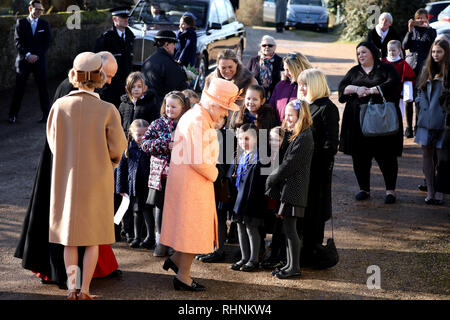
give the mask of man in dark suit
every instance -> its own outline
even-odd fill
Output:
[[[26,18],[17,19],[14,38],[18,53],[15,64],[16,70],[16,86],[14,92],[9,114],[9,123],[15,123],[17,118],[29,74],[33,73],[39,92],[41,109],[43,114],[40,122],[45,124],[50,107],[50,104],[47,83],[47,62],[46,53],[50,45],[51,34],[50,33],[50,27],[48,22],[39,18],[44,9],[39,0],[31,0],[29,6],[30,15]]]
[[[118,7],[110,10],[112,15],[113,23],[113,27],[104,33],[98,38],[96,43],[95,52],[108,51],[112,53],[117,60],[118,68],[117,73],[110,84],[105,85],[102,91],[103,91],[104,100],[114,104],[118,108],[121,102],[120,97],[127,92],[125,92],[126,77],[132,72],[132,67],[134,43],[135,36],[128,27],[128,20],[130,12],[128,7]]]

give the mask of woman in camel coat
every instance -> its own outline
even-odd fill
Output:
[[[217,247],[217,218],[213,184],[217,177],[218,173],[216,166],[219,153],[219,147],[215,124],[220,123],[230,110],[235,111],[240,109],[234,102],[238,96],[238,87],[230,81],[216,78],[212,80],[208,88],[203,91],[201,101],[183,115],[176,128],[170,166],[165,193],[164,211],[160,243],[173,248],[177,252],[165,261],[163,268],[167,270],[170,268],[178,274],[173,281],[175,290],[201,291],[206,288],[190,278],[190,270],[195,254],[206,254],[214,251],[214,243]]]
[[[78,246],[86,246],[83,262],[82,284],[80,295],[76,297],[76,288],[69,283],[69,300],[82,299],[90,299],[89,292],[90,282],[97,263],[98,245],[115,243],[114,225],[113,221],[114,209],[113,203],[114,185],[113,168],[118,165],[127,143],[121,124],[120,115],[114,105],[101,100],[93,90],[103,86],[106,80],[105,74],[101,70],[102,64],[100,55],[85,51],[76,57],[69,75],[70,82],[79,89],[56,101],[51,108],[47,124],[47,138],[53,157],[53,163],[50,202],[50,224],[49,241],[64,245],[64,261],[69,280],[74,278],[71,267],[78,266]]]

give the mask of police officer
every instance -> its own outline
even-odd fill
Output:
[[[154,44],[158,49],[148,58],[144,62],[142,69],[146,79],[147,86],[153,90],[156,96],[156,100],[159,105],[161,105],[165,95],[171,91],[177,90],[180,91],[188,88],[187,78],[185,73],[181,66],[174,60],[175,44],[177,41],[175,33],[169,30],[160,30],[156,35]]]
[[[112,53],[116,59],[118,66],[118,70],[110,85],[105,85],[102,91],[102,96],[107,101],[114,104],[118,108],[120,104],[120,99],[121,95],[125,94],[125,84],[127,76],[132,72],[133,50],[135,36],[128,27],[128,20],[130,13],[130,7],[122,6],[110,10],[113,22],[113,27],[104,33],[97,39],[95,52],[108,51]]]

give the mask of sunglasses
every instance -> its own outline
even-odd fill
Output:
[[[270,48],[274,46],[273,44],[262,44],[261,47],[269,47]]]

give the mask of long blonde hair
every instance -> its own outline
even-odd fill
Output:
[[[135,133],[138,129],[143,128],[147,128],[149,127],[149,123],[146,120],[142,119],[135,119],[130,125],[128,129],[128,146],[133,138],[133,133]],[[128,158],[128,147],[125,151],[125,157]]]
[[[298,119],[294,127],[293,132],[288,141],[291,142],[301,133],[311,127],[312,123],[313,123],[309,107],[309,105],[305,102],[298,99],[290,102],[286,105],[285,114],[287,108],[293,108],[297,113]],[[286,131],[287,129],[287,121],[283,120],[281,128]]]

